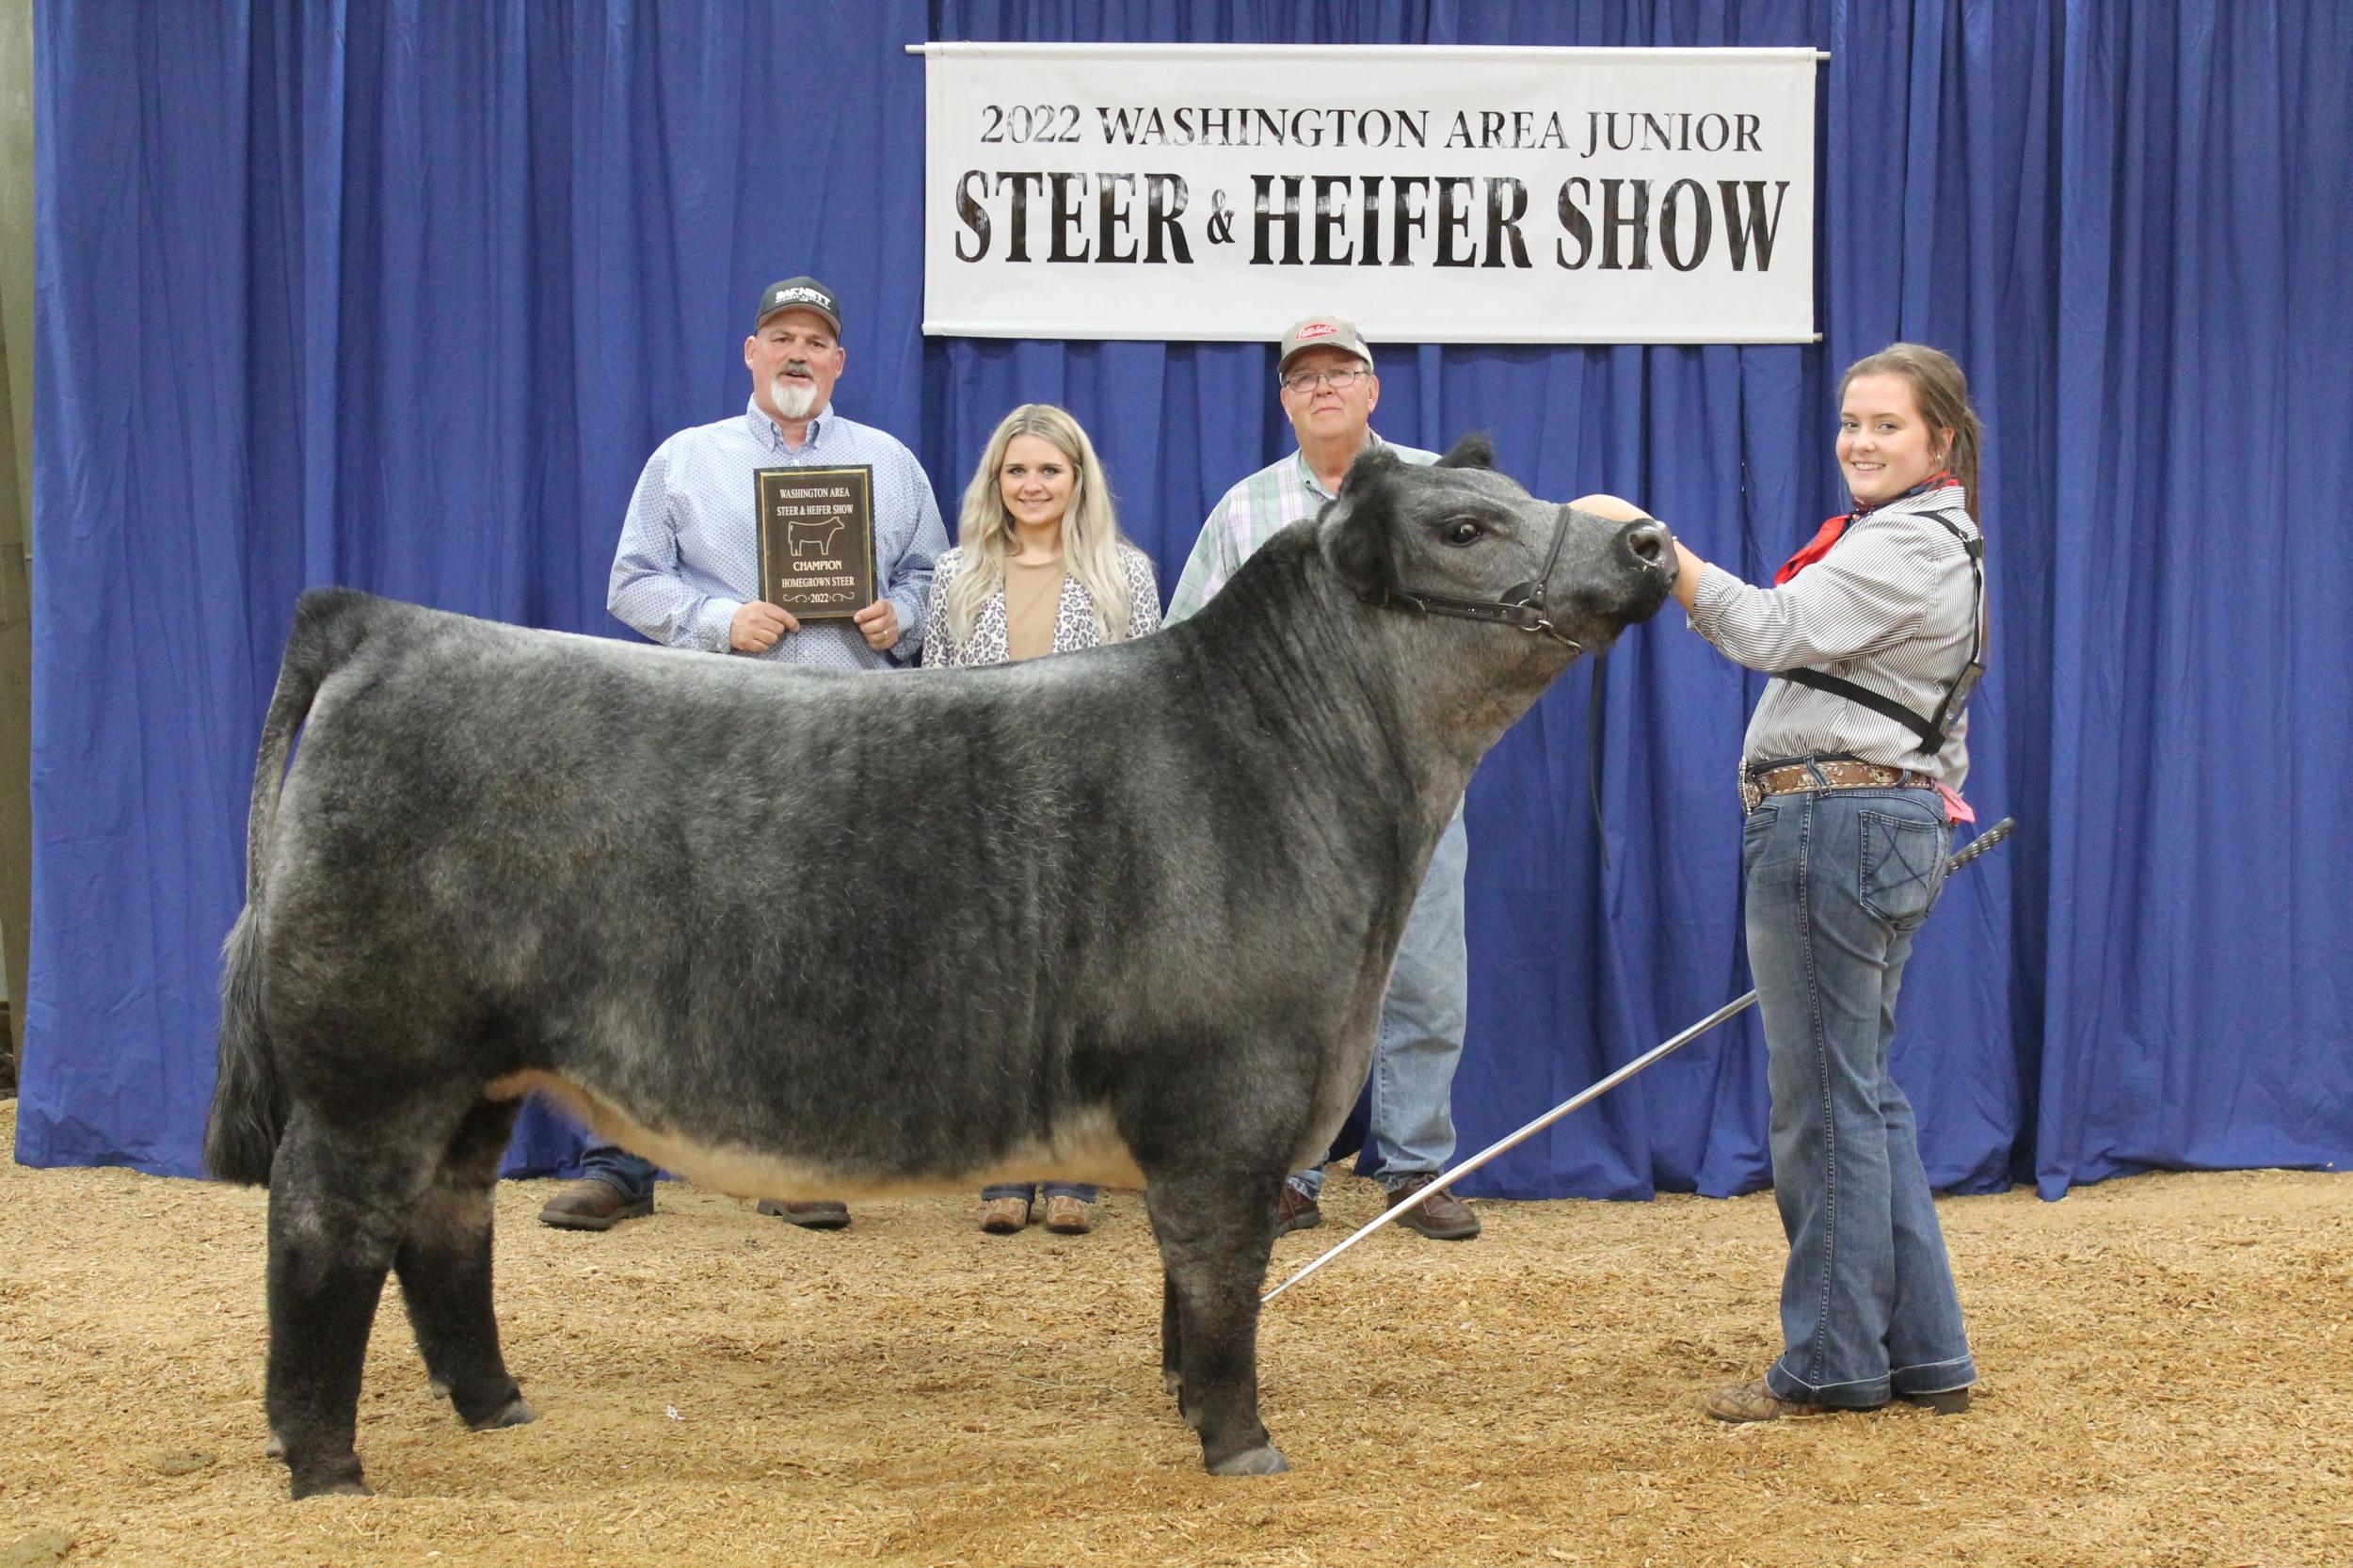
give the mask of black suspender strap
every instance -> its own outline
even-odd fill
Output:
[[[1850,700],[1910,728],[1921,738],[1920,751],[1931,757],[1940,752],[1946,739],[1945,727],[1951,715],[1961,711],[1983,670],[1986,615],[1982,573],[1983,537],[1968,538],[1944,511],[1921,514],[1934,519],[1961,543],[1970,561],[1973,577],[1974,614],[1970,655],[1961,672],[1947,684],[1934,714],[1925,717],[1884,694],[1816,669],[1801,668],[1779,672],[1775,678]]]
[[[1939,721],[1944,715],[1942,706],[1937,720],[1925,717],[1893,698],[1853,682],[1808,667],[1779,672],[1776,678],[1851,700],[1910,728],[1921,737],[1920,750],[1932,757],[1942,749],[1945,739]]]

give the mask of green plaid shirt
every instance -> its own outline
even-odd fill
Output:
[[[1255,552],[1284,528],[1316,515],[1333,497],[1298,451],[1245,478],[1230,488],[1213,508],[1182,571],[1163,621],[1170,624],[1196,613]],[[1385,446],[1407,463],[1434,463],[1437,454],[1384,441],[1377,434],[1368,431],[1368,446]]]

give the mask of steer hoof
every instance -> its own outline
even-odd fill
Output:
[[[348,1469],[307,1480],[296,1476],[290,1480],[290,1497],[298,1501],[309,1497],[336,1496],[369,1496],[375,1494],[360,1477],[356,1459]]]
[[[536,1419],[536,1412],[520,1394],[495,1414],[468,1423],[469,1430],[478,1432],[490,1431],[530,1423]]]
[[[361,1480],[342,1480],[306,1488],[296,1486],[291,1489],[291,1497],[296,1501],[312,1496],[344,1496],[364,1497],[374,1496],[373,1490]]]
[[[1284,1455],[1271,1444],[1250,1449],[1207,1465],[1211,1474],[1222,1476],[1270,1475],[1287,1472],[1290,1468]]]

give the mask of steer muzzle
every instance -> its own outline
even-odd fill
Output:
[[[1667,600],[1678,569],[1672,534],[1663,523],[1644,516],[1625,520],[1587,513],[1582,520],[1593,532],[1599,552],[1596,570],[1582,578],[1582,590],[1573,587],[1577,618],[1593,636],[1589,647],[1606,648],[1620,629],[1650,619]]]
[[[1670,586],[1676,573],[1676,563],[1671,533],[1664,524],[1653,519],[1644,519],[1627,524],[1620,533],[1620,544],[1638,564],[1658,569],[1664,573]]]

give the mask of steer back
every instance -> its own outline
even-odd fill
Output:
[[[273,1182],[273,1254],[402,1234],[398,1208],[452,1189],[456,1163],[490,1171],[515,1097],[543,1088],[640,1153],[744,1196],[841,1195],[1054,1176],[1148,1187],[1174,1290],[1198,1209],[1271,1205],[1283,1174],[1321,1154],[1364,1080],[1389,965],[1426,862],[1479,758],[1575,654],[1570,641],[1394,607],[1417,594],[1481,601],[1533,591],[1549,623],[1589,648],[1656,610],[1666,590],[1657,538],[1533,501],[1467,446],[1433,470],[1369,455],[1326,514],[1272,540],[1195,618],[1133,643],[1000,668],[840,676],[499,625],[333,589],[303,596],[266,728],[249,824],[248,901],[227,951],[220,1077],[206,1149],[216,1175]],[[1252,1394],[1246,1414],[1194,1414],[1214,1465],[1264,1445]],[[290,1458],[299,1493],[358,1478],[346,1433]],[[479,1376],[472,1401],[495,1416],[513,1384]],[[1234,1263],[1255,1290],[1271,1228]],[[272,1421],[281,1402],[274,1285]],[[1193,1196],[1163,1214],[1161,1189]]]

